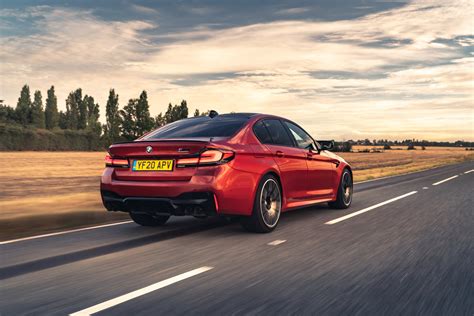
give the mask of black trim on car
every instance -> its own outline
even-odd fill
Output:
[[[159,197],[123,197],[111,191],[101,190],[103,204],[108,211],[117,211],[139,213],[153,215],[169,215],[182,216],[186,215],[201,216],[212,216],[217,214],[214,198],[214,194],[210,192],[194,192],[184,193],[175,198]]]

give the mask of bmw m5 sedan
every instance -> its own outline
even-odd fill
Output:
[[[270,232],[278,225],[281,213],[318,203],[328,203],[330,207],[338,209],[348,208],[352,203],[353,183],[351,166],[342,158],[329,151],[334,143],[329,141],[316,141],[299,125],[287,119],[271,115],[248,113],[218,114],[212,110],[210,115],[180,120],[157,129],[134,141],[114,144],[109,147],[105,162],[106,166],[101,178],[101,193],[103,204],[107,210],[128,212],[133,221],[144,226],[157,226],[165,224],[171,216],[188,215],[198,217],[218,215],[239,217],[246,230],[263,233]]]

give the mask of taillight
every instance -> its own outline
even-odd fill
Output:
[[[210,149],[200,153],[199,157],[185,158],[178,159],[176,163],[176,167],[199,166],[205,166],[216,165],[226,163],[233,159],[235,154],[234,152],[225,150]]]
[[[109,155],[106,155],[105,159],[105,163],[106,167],[123,168],[127,168],[129,167],[129,163],[128,159],[118,158],[113,158]]]

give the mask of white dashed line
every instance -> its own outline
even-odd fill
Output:
[[[430,189],[428,187],[424,187],[421,189],[425,190]]]
[[[436,186],[443,183],[456,178],[459,176],[457,175],[450,177],[446,179],[440,181],[432,184],[434,186]]]
[[[72,316],[83,316],[90,315],[120,304],[138,297],[149,293],[165,287],[178,282],[202,273],[207,271],[213,269],[213,267],[204,266],[170,278],[156,283],[138,290],[129,293],[115,298],[93,306],[69,315]]]
[[[469,173],[474,172],[474,169],[470,169],[472,170],[465,171],[464,174],[468,174]]]
[[[275,240],[273,241],[268,243],[267,245],[274,246],[281,244],[287,241],[285,240]]]
[[[361,214],[372,210],[379,207],[393,202],[417,193],[417,191],[413,191],[397,197],[396,197],[386,201],[380,203],[361,210],[336,219],[327,222],[324,224],[332,225]]]
[[[1,245],[12,243],[29,240],[47,237],[61,235],[76,232],[90,230],[107,227],[126,224],[128,223],[132,223],[134,221],[124,221],[122,222],[114,223],[95,226],[76,229],[71,230],[52,233],[45,234],[22,238],[11,240],[0,242],[0,246]]]

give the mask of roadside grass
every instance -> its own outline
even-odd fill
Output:
[[[0,163],[3,167],[0,176],[0,241],[67,229],[107,223],[128,219],[127,214],[121,213],[106,212],[100,201],[99,184],[105,153],[101,152],[0,152]],[[358,153],[337,153],[353,165],[355,182],[418,171],[474,159],[474,152],[458,148],[429,147],[425,150],[418,149],[408,151],[405,146],[398,149],[386,150],[382,152]],[[357,145],[354,150],[360,150]]]

